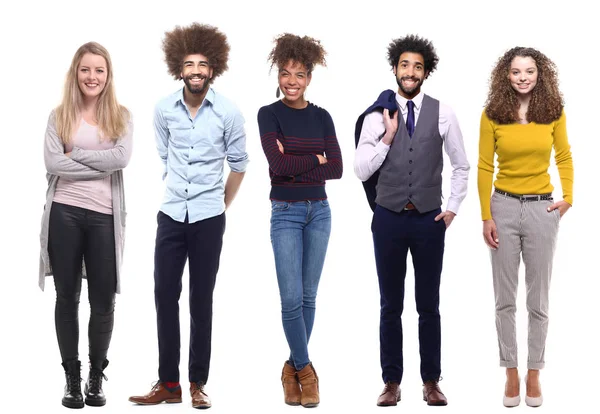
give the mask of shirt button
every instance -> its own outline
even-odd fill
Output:
[[[189,182],[187,183],[191,185],[191,182]]]
[[[195,126],[192,126],[192,129],[195,129]]]
[[[409,198],[412,198],[414,196],[411,194],[409,194]]]
[[[408,187],[412,187],[412,183],[408,185],[410,186]]]
[[[189,148],[194,149],[194,147],[192,146]]]
[[[413,148],[410,148],[409,151],[412,152],[413,150]]]
[[[411,160],[409,160],[409,164],[412,164],[414,162]]]
[[[410,174],[408,175],[412,175],[412,171],[408,173]]]
[[[186,188],[185,190],[186,194],[188,191]]]

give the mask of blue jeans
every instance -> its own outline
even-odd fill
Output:
[[[297,202],[272,201],[271,236],[281,300],[283,327],[291,353],[290,360],[298,371],[310,363],[307,347],[314,321],[317,290],[324,262],[331,229],[331,215],[328,200],[310,201]]]

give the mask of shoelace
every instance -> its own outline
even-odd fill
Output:
[[[107,380],[108,380],[107,376],[101,371],[100,370],[92,369],[90,372],[89,385],[90,383],[90,390],[98,392],[100,389],[102,385],[102,379]]]
[[[80,384],[82,380],[80,376],[80,374],[68,374],[67,377],[67,384],[66,384],[69,390],[73,390],[79,388],[80,388]]]
[[[440,389],[438,384],[440,383],[438,382],[444,379],[441,377],[437,381],[433,380],[430,380],[424,383],[424,385],[426,389],[427,394],[435,390],[440,393],[443,394]]]
[[[198,391],[203,395],[207,397],[207,395],[204,391],[204,384],[200,382],[199,382],[195,383],[195,384],[197,388],[197,392]]]

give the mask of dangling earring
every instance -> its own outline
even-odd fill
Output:
[[[276,92],[276,98],[280,98],[280,89],[278,85]]]

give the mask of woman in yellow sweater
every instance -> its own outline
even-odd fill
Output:
[[[525,378],[527,406],[538,406],[542,404],[542,395],[539,380],[539,371],[544,365],[544,355],[548,321],[548,296],[556,238],[560,219],[572,205],[573,165],[566,129],[566,120],[554,63],[539,51],[531,48],[515,47],[504,54],[498,61],[492,73],[486,106],[481,118],[478,171],[478,186],[483,224],[483,237],[491,252],[496,309],[496,322],[501,366],[506,368],[507,378],[503,402],[505,406],[517,406],[520,402],[515,316],[519,266],[521,254],[525,266],[527,294],[527,309],[529,314],[527,374]],[[553,187],[548,172],[553,147],[563,193],[563,200],[555,202],[552,196]],[[492,195],[495,153],[497,157],[498,170]]]

